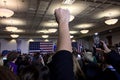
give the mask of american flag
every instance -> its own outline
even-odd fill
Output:
[[[49,42],[40,42],[40,50],[44,52],[53,52],[53,43]]]
[[[53,42],[30,42],[29,45],[29,52],[53,52],[54,51],[54,47]]]

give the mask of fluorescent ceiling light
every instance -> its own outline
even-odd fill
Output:
[[[53,33],[57,31],[57,29],[48,29],[48,32]]]
[[[98,32],[97,32],[95,33],[94,34],[94,35],[98,35]]]
[[[75,28],[79,28],[84,29],[89,28],[94,26],[94,24],[90,23],[86,23],[82,24],[79,24],[75,26]]]
[[[10,17],[14,15],[14,12],[12,10],[4,8],[0,8],[0,17],[5,17],[6,18]]]
[[[72,4],[76,1],[74,0],[63,0],[63,2],[61,3],[66,4]]]
[[[89,32],[89,30],[81,30],[80,32],[83,34],[85,34]]]
[[[9,35],[13,38],[18,38],[20,36],[16,34],[14,34]]]
[[[45,38],[45,42],[48,42],[50,40],[46,39]]]
[[[117,23],[118,21],[118,19],[109,19],[104,22],[108,25],[113,25]]]
[[[13,32],[17,30],[17,27],[9,26],[7,27],[6,28],[7,31],[12,31]]]
[[[42,35],[42,38],[48,38],[50,36],[46,35]]]
[[[70,34],[76,34],[78,32],[76,31],[70,31]]]
[[[73,39],[72,42],[76,42],[77,41]]]
[[[31,42],[35,41],[32,39],[27,40],[30,42]]]
[[[73,38],[75,36],[70,36],[70,38]]]

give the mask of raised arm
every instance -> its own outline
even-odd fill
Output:
[[[69,27],[69,22],[70,14],[68,10],[62,9],[60,8],[55,10],[55,15],[58,25],[58,34],[57,47],[57,51],[55,55],[53,55],[52,60],[48,65],[50,70],[50,80],[76,80],[74,79],[73,64],[73,57],[71,51],[72,53],[71,38],[70,40]]]
[[[56,9],[55,12],[55,16],[58,23],[58,34],[57,47],[57,51],[64,50],[66,50],[72,52],[71,39],[70,40],[69,28],[69,24],[70,14],[68,10],[66,10],[59,8],[60,9]]]

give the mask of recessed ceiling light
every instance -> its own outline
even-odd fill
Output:
[[[4,18],[10,17],[14,15],[14,12],[12,10],[4,8],[0,8],[0,17],[6,17]]]
[[[45,42],[48,42],[50,40],[46,39],[45,38]]]
[[[72,42],[76,42],[77,41],[73,39]]]
[[[70,31],[70,34],[76,34],[78,32],[76,31]]]
[[[75,36],[70,36],[70,38],[73,38]]]
[[[91,23],[85,23],[83,24],[79,24],[75,26],[75,28],[79,28],[83,29],[93,27],[95,25]]]
[[[104,22],[108,25],[113,25],[117,23],[118,21],[118,19],[109,19]]]
[[[16,34],[14,34],[9,35],[13,38],[18,38],[20,36]]]
[[[27,40],[30,42],[31,42],[35,41],[32,39]]]
[[[94,35],[98,35],[98,32],[97,32],[95,33],[94,34]]]
[[[81,30],[80,32],[83,34],[85,34],[89,32],[89,30]]]
[[[6,27],[7,32],[8,31],[12,31],[13,32],[17,30],[17,27],[11,26],[10,26]]]
[[[46,35],[42,35],[42,38],[48,38],[50,36]]]
[[[57,31],[57,29],[48,29],[48,32],[53,33]]]

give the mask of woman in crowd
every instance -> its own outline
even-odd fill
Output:
[[[8,64],[7,62],[8,67],[13,73],[17,75],[18,73],[18,66],[16,65],[16,61],[19,54],[16,52],[10,52],[7,56]]]

